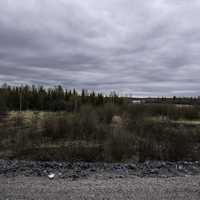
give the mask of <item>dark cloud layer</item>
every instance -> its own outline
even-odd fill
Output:
[[[21,84],[27,83],[32,84],[43,84],[47,86],[62,84],[65,88],[83,88],[108,92],[114,90],[122,94],[130,94],[138,96],[176,95],[181,96],[200,96],[200,25],[199,21],[200,15],[200,0],[154,0],[150,1],[134,0],[84,0],[11,0],[0,0],[0,83]]]

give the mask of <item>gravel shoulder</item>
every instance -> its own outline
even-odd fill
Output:
[[[0,160],[0,200],[58,200],[72,199],[95,200],[124,200],[128,199],[143,200],[200,200],[200,162],[188,162],[184,161],[178,162],[148,161],[141,163],[94,163],[78,162],[74,163],[66,162],[41,162],[29,161],[7,160]]]
[[[153,161],[147,161],[143,163],[106,163],[101,162],[97,163],[77,162],[52,162],[30,161],[8,160],[0,160],[0,174],[8,177],[23,176],[31,176],[46,177],[50,174],[53,173],[58,177],[63,179],[67,178],[76,179],[94,177],[123,178],[129,178],[130,176],[147,177],[158,177],[162,178],[175,177],[181,177],[195,175],[200,175],[200,161],[192,162],[185,161],[175,162]]]
[[[127,200],[125,199],[148,200],[200,200],[200,176],[179,177],[167,178],[141,178],[137,177],[127,178],[97,179],[93,177],[82,179],[78,179],[74,181],[67,179],[56,179],[51,180],[46,177],[21,177],[23,176],[10,177],[0,176],[0,199],[5,200],[24,200],[22,199],[30,200],[47,200],[45,199],[52,200],[80,199],[87,200],[116,200],[120,199]]]

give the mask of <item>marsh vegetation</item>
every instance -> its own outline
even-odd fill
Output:
[[[79,110],[75,112],[61,111],[53,112],[45,111],[24,111],[2,112],[0,122],[0,157],[13,159],[48,160],[89,161],[110,161],[108,162],[135,160],[139,161],[150,160],[200,160],[200,150],[199,107],[195,106],[187,108],[183,107],[177,107],[172,105],[151,104],[145,105],[122,104],[120,105],[108,103],[100,106],[82,105]]]

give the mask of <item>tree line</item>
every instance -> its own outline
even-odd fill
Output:
[[[23,86],[10,86],[5,84],[0,87],[0,110],[21,110],[19,111],[26,110],[38,110],[59,111],[64,110],[69,112],[74,111],[78,111],[81,105],[88,104],[95,106],[99,106],[108,103],[117,104],[121,104],[124,102],[124,98],[120,97],[114,92],[106,96],[101,93],[97,93],[93,91],[89,92],[83,89],[80,93],[77,89],[70,90],[65,89],[61,86],[58,86],[50,88],[45,88],[42,86],[37,86],[33,85],[31,86],[27,85]]]
[[[145,103],[149,103],[166,104],[176,104],[193,105],[200,105],[200,96],[194,97],[178,97],[175,96],[171,97],[166,97],[150,98],[143,98],[143,100]],[[137,98],[136,99],[137,101]]]

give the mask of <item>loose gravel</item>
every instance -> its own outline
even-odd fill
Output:
[[[0,160],[0,200],[66,200],[70,199],[74,200],[78,199],[85,200],[124,200],[128,199],[139,200],[200,200],[200,162],[185,162],[187,161],[175,162],[147,161],[143,163],[94,163],[78,162],[74,163],[66,162],[44,162],[9,160]]]
[[[163,178],[172,177],[181,177],[193,175],[200,175],[200,161],[192,162],[185,161],[177,162],[151,161],[147,161],[143,163],[95,163],[77,162],[73,163],[67,162],[42,162],[30,161],[8,160],[0,160],[0,175],[9,177],[22,176],[31,176],[46,177],[50,174],[55,174],[55,177],[64,179],[67,178],[74,179],[91,177],[102,178],[100,177],[115,178],[122,178],[134,176],[143,177],[165,177]]]

